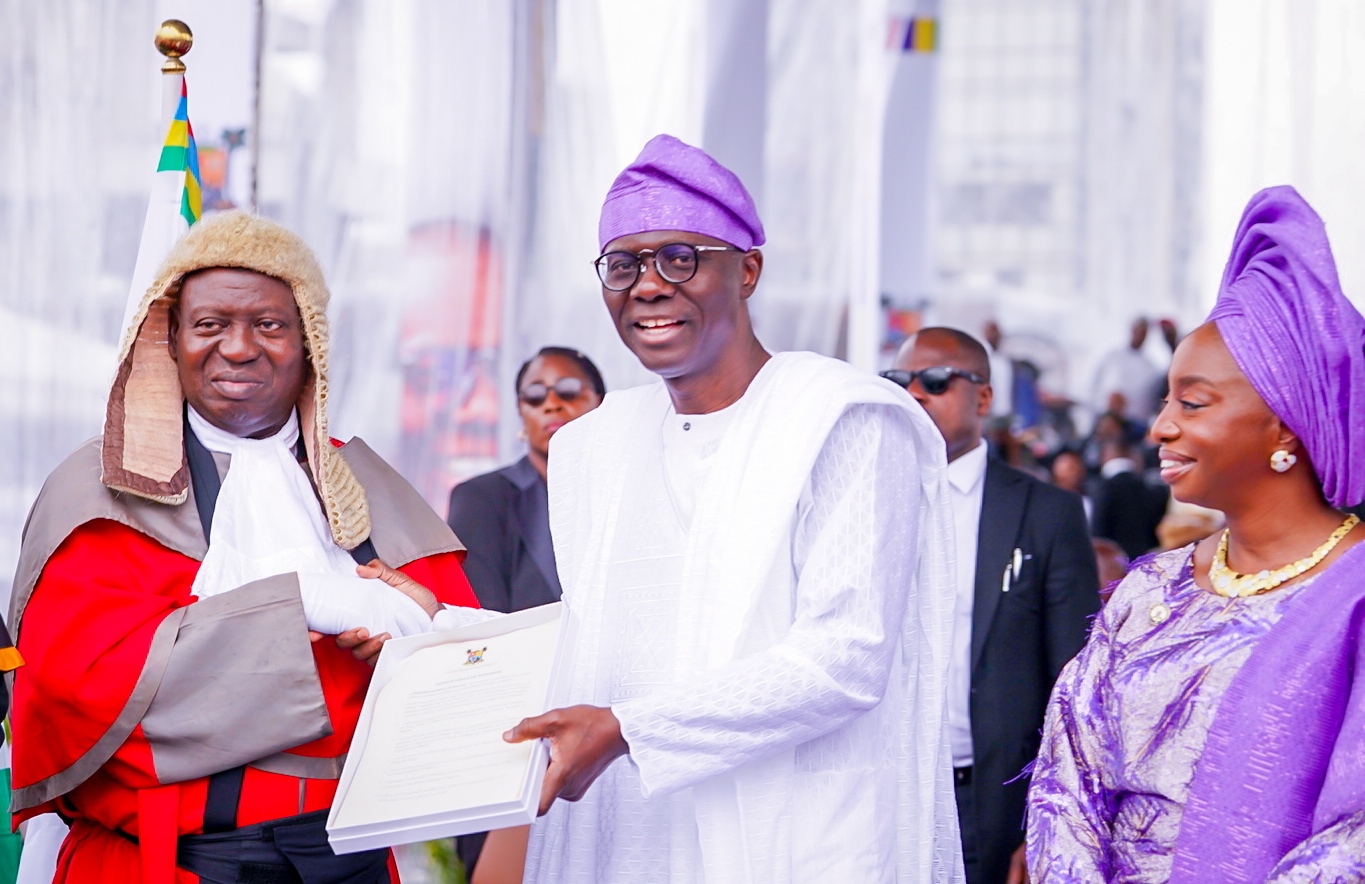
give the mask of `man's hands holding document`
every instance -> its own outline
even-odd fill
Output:
[[[562,789],[556,783],[547,794],[541,788],[552,758],[563,758],[570,733],[582,737],[604,733],[621,741],[609,710],[587,709],[595,726],[583,731],[565,726],[578,710],[561,710],[540,717],[539,712],[563,706],[565,649],[571,645],[572,622],[562,601],[506,615],[452,605],[437,614],[430,633],[385,641],[368,689],[328,821],[329,840],[338,853],[531,824],[544,797],[546,807]],[[514,745],[504,740],[508,726],[533,716],[551,721],[560,745],[532,738]],[[607,762],[601,760],[591,775],[581,778],[580,791]]]
[[[594,781],[618,757],[628,753],[629,748],[621,733],[619,722],[609,708],[584,705],[551,710],[540,716],[524,719],[503,736],[504,740],[515,743],[545,737],[551,744],[550,763],[542,788],[538,815],[544,815],[557,797],[571,802],[581,799]]]

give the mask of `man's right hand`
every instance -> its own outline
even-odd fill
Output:
[[[584,795],[591,784],[616,758],[629,753],[629,748],[621,733],[619,722],[610,708],[580,705],[552,710],[540,716],[524,719],[502,736],[504,740],[515,743],[543,737],[551,740],[550,765],[544,781],[538,814],[544,816],[556,798],[577,802]]]
[[[371,637],[367,629],[361,627],[344,632],[336,637],[336,642],[339,648],[350,651],[356,659],[373,667],[377,661],[377,657],[384,643],[391,638],[390,633],[384,633]]]
[[[357,566],[356,571],[358,576],[368,579],[375,579],[397,590],[415,601],[433,619],[444,607],[431,590],[400,571],[389,566],[377,557],[364,565]]]
[[[363,627],[373,634],[384,632],[398,636],[421,635],[431,630],[432,618],[412,596],[377,579],[368,579],[355,575],[299,573],[298,580],[305,619],[309,630],[328,635],[339,635]]]
[[[1026,861],[1026,845],[1022,843],[1011,856],[1010,862],[1007,874],[1006,884],[1029,884],[1029,879]]]
[[[371,638],[367,629],[357,628],[342,633],[336,637],[337,645],[344,650],[350,650],[357,660],[368,663],[372,668],[377,661],[377,656],[383,645],[391,636],[387,633],[382,633]],[[309,634],[310,642],[315,643],[323,639],[326,635],[310,629]]]

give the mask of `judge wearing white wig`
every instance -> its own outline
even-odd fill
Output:
[[[598,268],[606,308],[624,343],[661,381],[608,395],[598,409],[560,430],[551,445],[549,475],[551,522],[564,597],[579,624],[570,676],[571,706],[519,723],[508,739],[550,738],[552,760],[528,854],[528,881],[938,882],[960,880],[961,869],[945,727],[945,684],[953,599],[944,444],[929,419],[900,387],[808,352],[769,354],[754,335],[747,306],[761,279],[764,233],[752,200],[737,178],[708,155],[669,136],[658,136],[614,182],[602,208]]]

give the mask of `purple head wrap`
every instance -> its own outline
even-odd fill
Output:
[[[599,221],[599,246],[603,248],[614,239],[647,231],[676,230],[714,237],[746,251],[765,242],[765,235],[752,198],[737,176],[703,151],[669,135],[658,135],[647,143],[638,157],[616,178],[606,196]]]
[[[1353,506],[1365,499],[1365,319],[1343,295],[1322,220],[1292,186],[1278,186],[1258,192],[1247,205],[1237,231],[1216,304],[1210,314],[1232,356],[1266,404],[1302,441],[1329,503],[1337,507]]]

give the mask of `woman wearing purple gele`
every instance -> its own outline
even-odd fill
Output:
[[[1170,396],[1150,433],[1161,448],[1161,471],[1175,498],[1224,511],[1228,529],[1198,543],[1137,562],[1100,616],[1085,649],[1063,672],[1053,692],[1029,798],[1028,865],[1034,882],[1355,882],[1365,880],[1365,577],[1365,527],[1341,511],[1365,499],[1365,318],[1343,297],[1322,221],[1292,187],[1275,187],[1253,196],[1243,216],[1213,313],[1178,346],[1170,370]]]

